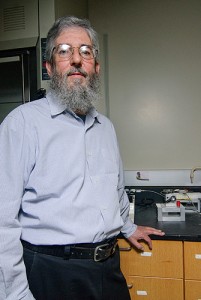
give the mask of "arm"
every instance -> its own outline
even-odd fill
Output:
[[[121,211],[121,215],[124,221],[124,224],[121,231],[125,237],[129,240],[132,245],[139,249],[143,251],[144,249],[142,245],[141,243],[140,245],[140,240],[144,240],[148,244],[150,249],[152,249],[152,242],[149,236],[150,235],[154,235],[163,236],[165,233],[160,230],[151,227],[139,226],[133,224],[129,217],[129,206],[130,206],[129,202],[128,197],[124,188],[124,187],[123,169],[121,159],[120,161],[119,182],[119,195]]]
[[[123,227],[121,231],[124,235],[134,247],[138,248],[138,249],[143,251],[144,249],[140,241],[143,240],[148,244],[150,249],[152,249],[152,242],[149,236],[150,235],[154,235],[163,236],[165,233],[160,230],[151,227],[139,226],[136,225],[132,223],[132,222],[129,218],[129,201],[125,191],[124,192],[123,196],[124,200],[121,199],[122,209],[121,208],[123,219],[124,217],[125,222]]]
[[[18,113],[16,117],[11,115],[7,117],[0,127],[0,294],[4,295],[9,300],[30,300],[34,299],[30,291],[29,291],[25,268],[22,257],[23,251],[20,240],[21,234],[21,228],[18,216],[20,209],[27,172],[26,166],[32,152],[27,149],[29,143],[28,142],[24,127],[23,120],[21,113]]]

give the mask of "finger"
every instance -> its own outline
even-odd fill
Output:
[[[132,244],[138,249],[142,251],[144,251],[144,248],[142,244],[141,244],[136,240],[131,242],[133,243]]]
[[[161,230],[150,227],[146,227],[145,230],[146,234],[150,234],[149,235],[151,234],[156,235],[164,235],[165,233]]]
[[[165,232],[164,232],[160,230],[161,231],[154,231],[154,233],[152,234],[161,236],[165,235]]]
[[[147,236],[146,236],[145,234],[144,239],[147,243],[150,249],[152,250],[152,241],[147,234]]]

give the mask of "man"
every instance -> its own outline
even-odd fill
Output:
[[[119,268],[119,253],[115,238],[121,233],[136,247],[143,250],[139,242],[142,238],[151,246],[150,234],[163,235],[164,233],[153,228],[135,226],[129,218],[129,202],[124,190],[123,171],[114,128],[110,121],[94,109],[94,102],[99,98],[99,64],[98,60],[99,50],[96,33],[88,21],[71,17],[64,17],[55,22],[47,37],[47,69],[51,79],[50,91],[46,97],[18,107],[6,117],[0,128],[0,213],[0,299],[19,300],[125,300],[130,299],[125,280]]]

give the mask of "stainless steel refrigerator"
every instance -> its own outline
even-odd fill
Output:
[[[21,104],[27,102],[36,98],[37,88],[36,48],[29,48],[25,49],[18,49],[14,50],[0,51],[0,124],[7,114],[16,107]]]

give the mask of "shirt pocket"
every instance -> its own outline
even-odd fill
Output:
[[[109,149],[103,148],[101,151],[102,163],[103,161],[104,166],[104,170],[105,174],[116,174],[119,170],[119,160],[117,158],[117,154],[114,150],[112,151]],[[115,178],[111,176],[110,180],[114,182]]]

